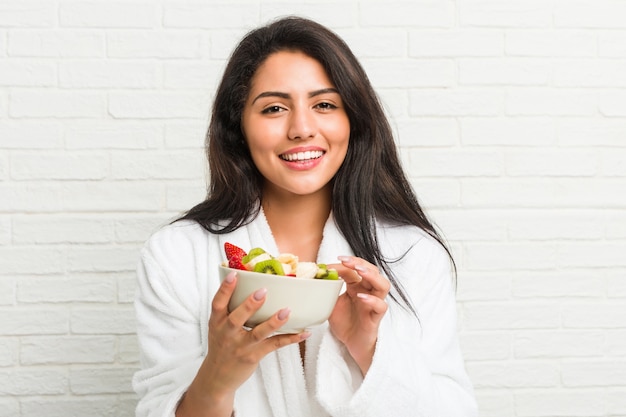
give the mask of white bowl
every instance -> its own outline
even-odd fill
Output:
[[[265,301],[261,307],[246,323],[246,327],[253,327],[269,318],[283,308],[288,307],[291,311],[288,321],[278,331],[282,333],[297,333],[326,321],[332,312],[344,282],[343,280],[310,279],[276,275],[235,269],[219,266],[221,282],[230,271],[237,271],[237,285],[229,303],[229,312],[241,304],[245,299],[260,288],[267,288],[267,293]]]

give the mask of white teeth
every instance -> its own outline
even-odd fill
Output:
[[[320,158],[323,154],[323,151],[306,151],[304,152],[300,152],[289,154],[285,154],[281,155],[281,158],[288,161],[303,161]]]

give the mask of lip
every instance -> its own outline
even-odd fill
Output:
[[[312,152],[317,153],[321,152],[321,156],[314,158],[303,160],[294,160],[292,161],[281,158],[282,163],[291,169],[296,170],[306,170],[311,169],[315,167],[320,164],[326,152],[323,148],[315,146],[307,146],[305,147],[298,147],[290,149],[287,151],[280,154],[281,155],[292,155],[298,153]]]

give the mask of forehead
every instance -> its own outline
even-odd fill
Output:
[[[251,80],[250,89],[254,91],[259,89],[296,88],[300,87],[305,88],[312,86],[316,88],[323,87],[333,87],[333,84],[321,63],[315,59],[299,51],[281,51],[270,54],[265,60],[257,69]]]

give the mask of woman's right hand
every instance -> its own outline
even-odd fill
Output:
[[[208,353],[197,374],[180,404],[176,413],[177,417],[192,416],[231,416],[235,391],[254,373],[261,359],[269,353],[282,347],[305,340],[311,334],[307,333],[271,335],[288,321],[290,309],[284,308],[262,323],[249,330],[243,328],[245,322],[265,303],[266,289],[262,288],[253,293],[239,306],[230,313],[228,311],[228,304],[236,286],[237,279],[235,271],[225,277],[213,300],[208,333]]]

